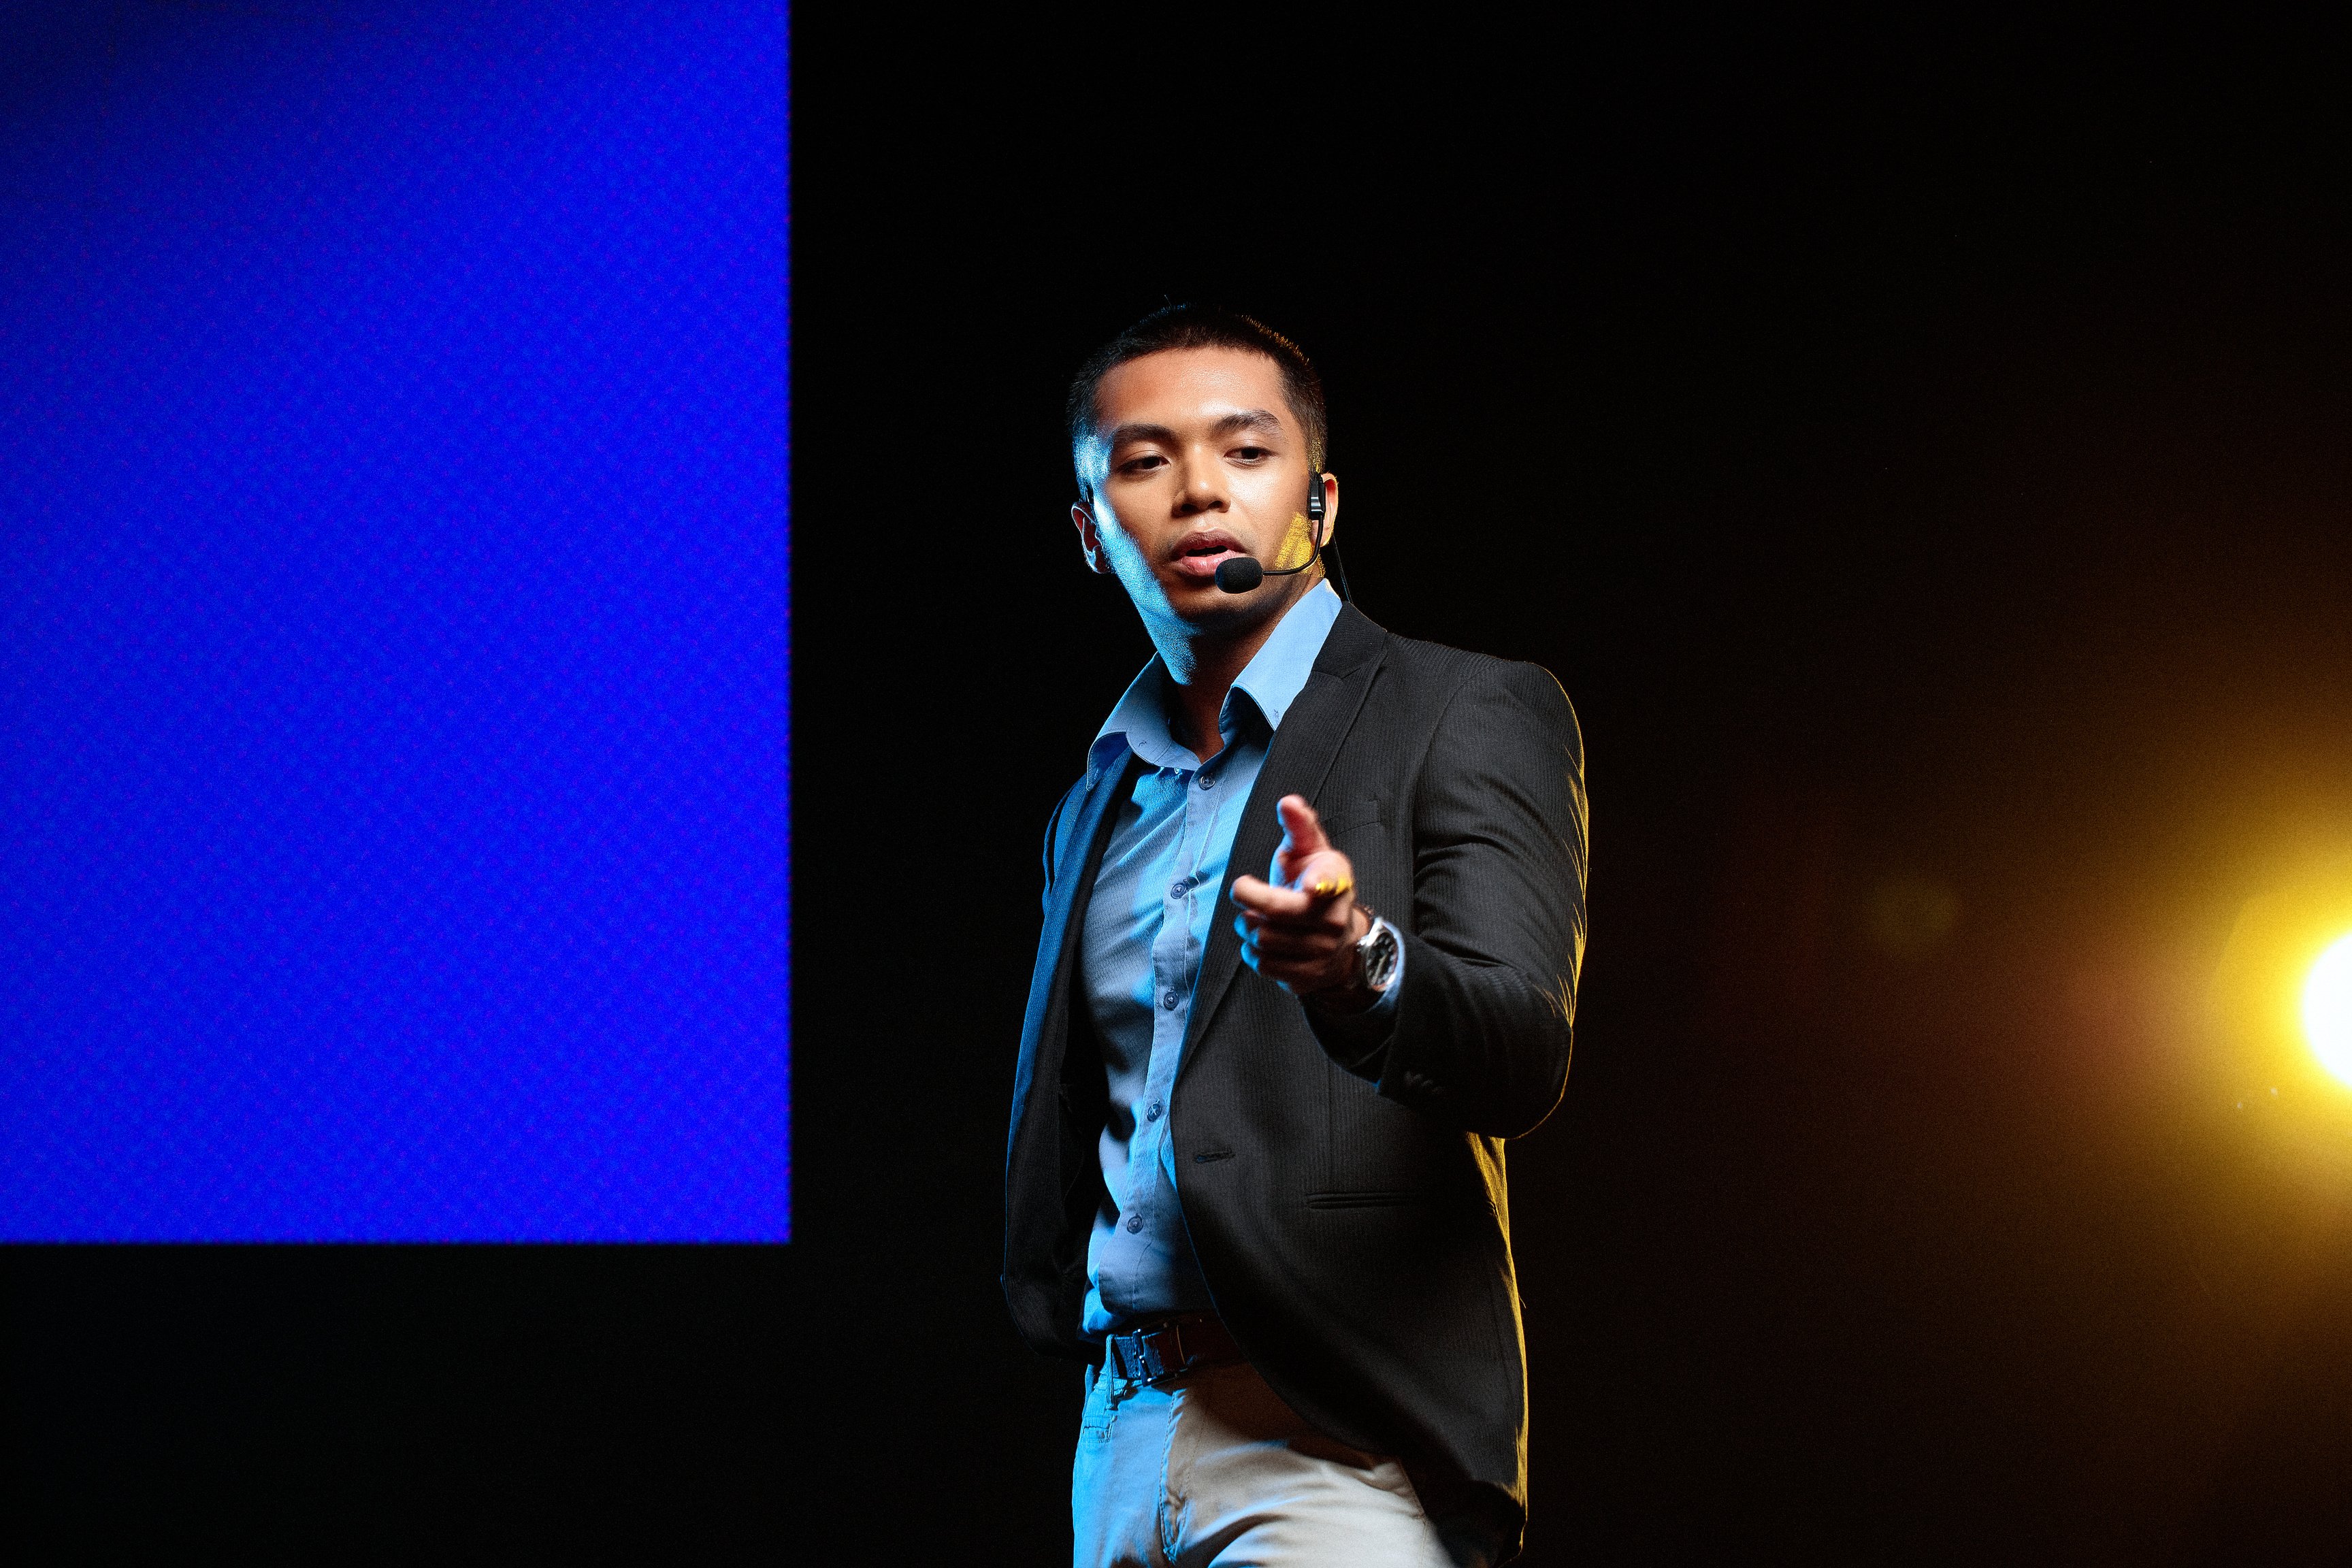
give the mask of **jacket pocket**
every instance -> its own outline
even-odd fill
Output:
[[[1381,1096],[1375,1087],[1326,1059],[1326,1138],[1320,1180],[1313,1184],[1311,1194],[1329,1198],[1368,1194],[1379,1199],[1390,1194],[1426,1193],[1435,1173],[1432,1142],[1444,1136],[1419,1110]]]
[[[1324,1210],[1392,1207],[1423,1204],[1429,1201],[1426,1192],[1415,1190],[1317,1192],[1307,1194],[1304,1201],[1308,1208]]]

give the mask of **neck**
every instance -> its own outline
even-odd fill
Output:
[[[1320,571],[1303,574],[1270,611],[1241,626],[1197,626],[1177,622],[1152,627],[1153,641],[1168,671],[1172,719],[1181,731],[1176,738],[1204,763],[1217,754],[1224,745],[1219,723],[1225,700],[1234,680],[1244,670],[1290,608],[1322,579]]]

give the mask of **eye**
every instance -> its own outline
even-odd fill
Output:
[[[1127,460],[1118,465],[1118,472],[1127,475],[1136,475],[1147,472],[1156,467],[1165,466],[1165,458],[1157,454],[1143,454]]]
[[[1234,456],[1244,461],[1256,461],[1271,455],[1267,448],[1255,446],[1245,446],[1235,449]]]

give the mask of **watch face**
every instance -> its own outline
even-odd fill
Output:
[[[1384,990],[1393,976],[1398,954],[1398,942],[1392,931],[1385,922],[1375,926],[1363,945],[1363,971],[1366,983],[1373,990]]]

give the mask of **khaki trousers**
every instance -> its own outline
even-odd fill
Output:
[[[1076,1568],[1276,1568],[1309,1564],[1367,1568],[1452,1568],[1484,1559],[1452,1555],[1423,1510],[1400,1461],[1346,1447],[1319,1434],[1294,1413],[1246,1363],[1233,1363],[1149,1384],[1102,1373],[1091,1373],[1072,1478]]]

